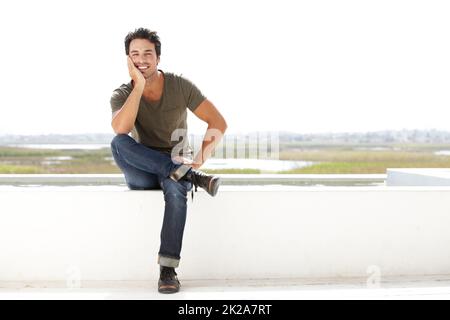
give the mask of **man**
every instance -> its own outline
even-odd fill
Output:
[[[157,69],[160,60],[161,43],[157,33],[144,28],[139,28],[125,37],[125,49],[131,82],[124,84],[114,91],[111,98],[112,118],[112,127],[116,135],[111,143],[112,153],[117,164],[124,174],[128,187],[133,190],[163,189],[165,208],[158,259],[160,266],[160,276],[157,289],[162,293],[171,293],[178,292],[180,286],[175,269],[179,264],[187,207],[187,194],[193,185],[202,187],[212,196],[216,195],[220,182],[219,178],[197,171],[207,159],[222,137],[227,127],[225,120],[215,107],[192,82],[180,76]],[[203,141],[201,149],[194,158],[187,137],[187,109],[209,125]],[[132,137],[128,135],[131,131]]]

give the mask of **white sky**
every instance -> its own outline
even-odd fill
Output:
[[[256,130],[281,130],[301,132],[359,131],[393,129],[449,129],[450,108],[450,1],[379,1],[307,1],[289,0],[153,1],[88,1],[15,0],[0,3],[0,88],[0,134],[111,132],[109,99],[113,90],[123,83],[129,81],[123,45],[124,35],[138,27],[146,27],[158,31],[162,41],[161,69],[183,74],[193,81],[226,117],[230,132],[244,132]],[[191,132],[200,133],[206,128],[199,120],[190,119]]]

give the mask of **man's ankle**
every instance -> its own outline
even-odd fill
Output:
[[[170,178],[175,181],[178,181],[183,178],[186,174],[192,170],[192,167],[186,165],[182,165],[170,173],[169,178]]]

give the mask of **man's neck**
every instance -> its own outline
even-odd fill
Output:
[[[153,76],[147,79],[146,78],[146,83],[144,89],[144,95],[150,97],[154,96],[159,97],[162,93],[164,80],[163,75],[158,69]]]

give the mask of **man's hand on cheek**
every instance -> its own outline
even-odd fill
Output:
[[[145,84],[145,79],[143,75],[135,65],[130,56],[127,56],[127,60],[129,73],[130,76],[136,84]]]

